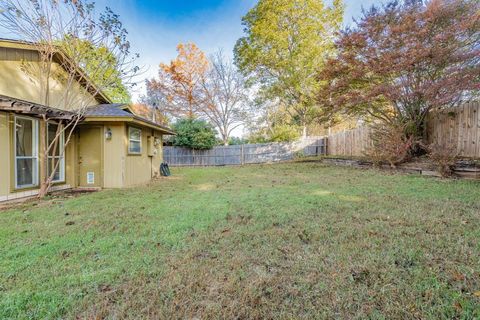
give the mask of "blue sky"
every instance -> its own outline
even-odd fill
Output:
[[[108,6],[119,14],[129,33],[133,49],[140,54],[139,64],[145,67],[146,71],[141,78],[150,78],[156,76],[159,62],[168,62],[176,56],[176,44],[183,42],[195,42],[206,54],[211,53],[222,48],[226,54],[231,55],[236,40],[242,36],[241,18],[248,10],[254,6],[258,0],[116,0],[96,0],[98,11]],[[347,7],[345,20],[345,24],[351,23],[352,17],[360,15],[362,5],[368,7],[381,0],[346,0]],[[143,86],[139,86],[133,96],[136,97],[143,92]]]

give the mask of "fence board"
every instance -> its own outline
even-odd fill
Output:
[[[295,153],[300,152],[307,156],[323,155],[354,156],[363,156],[372,145],[370,137],[371,127],[361,127],[356,129],[342,132],[325,137],[310,137],[301,141],[289,143],[252,144],[237,146],[222,146],[216,147],[211,150],[202,151],[176,147],[164,147],[164,159],[173,166],[210,166],[237,165],[283,161],[293,159]],[[432,113],[427,122],[428,128],[428,143],[435,142],[443,146],[455,145],[459,155],[465,157],[480,158],[480,102],[470,102],[455,108],[443,110],[439,112]]]
[[[217,146],[210,150],[195,150],[179,147],[164,147],[164,160],[172,166],[214,166],[237,165],[276,162],[289,160],[293,159],[296,153],[302,153],[306,156],[326,155],[326,141],[325,137],[309,137],[298,142],[286,143],[251,144],[236,146]]]
[[[434,142],[442,146],[455,146],[460,156],[472,158],[480,158],[480,104],[478,101],[465,103],[458,107],[443,110],[439,112],[432,113],[427,121],[428,129],[428,143]],[[364,127],[359,128],[335,134],[328,137],[328,155],[351,156],[362,156],[365,152],[372,144],[369,134],[371,129]]]
[[[328,140],[327,154],[332,155],[355,156],[362,156],[367,149],[371,146],[371,141],[369,136],[371,129],[367,127],[361,127],[356,129],[346,131],[338,133],[328,136]]]
[[[434,142],[442,146],[452,146],[456,147],[458,154],[463,157],[480,158],[480,103],[477,101],[466,103],[459,107],[446,109],[436,113],[432,114],[428,121],[429,139],[430,143]]]

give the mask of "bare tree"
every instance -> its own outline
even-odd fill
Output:
[[[232,131],[242,125],[247,115],[248,96],[244,78],[233,63],[233,62],[226,59],[222,51],[219,51],[210,57],[210,67],[202,83],[203,93],[202,105],[200,115],[206,118],[217,127],[223,143],[227,145]]]
[[[47,130],[41,130],[40,137],[44,141],[41,153],[44,174],[41,183],[39,196],[44,197],[49,191],[60,163],[59,158],[64,157],[65,151],[72,139],[75,129],[82,120],[88,107],[97,103],[95,97],[103,95],[103,91],[118,84],[120,78],[123,83],[131,83],[132,78],[139,70],[134,64],[136,56],[131,54],[127,33],[117,15],[109,7],[96,17],[94,10],[94,3],[87,0],[1,0],[0,5],[0,26],[16,37],[25,41],[38,51],[38,61],[25,63],[24,70],[30,78],[40,89],[43,105],[53,108],[68,111],[71,117],[54,117],[50,111],[41,114],[46,129],[47,124],[53,124],[56,128],[54,135],[50,137]],[[96,55],[93,66],[87,64],[92,63],[92,52],[86,48],[85,43],[91,48],[101,49],[106,54]]]

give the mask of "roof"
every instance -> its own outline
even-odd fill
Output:
[[[0,111],[11,111],[22,114],[41,116],[45,115],[48,119],[57,120],[72,120],[76,118],[77,114],[73,112],[58,109],[45,106],[40,104],[29,102],[24,100],[18,99],[3,95],[0,95]]]
[[[100,104],[102,105],[93,106],[88,108],[85,113],[86,121],[119,121],[134,122],[150,127],[168,134],[175,134],[173,130],[167,127],[152,121],[139,116],[130,111],[127,104]]]
[[[100,104],[102,105],[93,106],[88,108],[85,113],[86,116],[95,116],[116,117],[131,117],[132,115],[133,114],[123,110],[122,107],[126,106],[126,104]]]
[[[76,74],[77,81],[83,86],[88,89],[91,94],[100,102],[105,103],[112,103],[111,99],[103,92],[97,88],[93,80],[91,80],[88,76],[79,66],[74,64],[70,57],[60,48],[58,48],[58,52],[56,52],[54,57],[61,66],[66,70],[64,63],[66,63],[71,66],[75,66]],[[35,43],[19,40],[0,38],[0,47],[26,50],[35,51],[39,51]]]

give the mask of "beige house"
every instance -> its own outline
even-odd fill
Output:
[[[159,167],[163,160],[162,145],[162,135],[173,134],[170,129],[134,114],[126,105],[112,104],[108,97],[101,93],[89,94],[87,90],[83,90],[84,82],[80,81],[71,89],[78,92],[78,101],[92,101],[82,121],[75,131],[64,153],[58,151],[48,157],[59,163],[54,179],[54,190],[73,188],[120,188],[144,184],[159,175]],[[0,202],[36,195],[43,177],[50,173],[50,168],[45,169],[39,152],[46,142],[39,138],[50,139],[56,134],[56,121],[51,121],[46,125],[41,116],[47,114],[50,119],[64,120],[75,115],[67,110],[76,110],[75,106],[63,106],[62,94],[65,90],[61,81],[53,81],[48,91],[48,105],[41,105],[46,96],[32,75],[25,71],[25,64],[34,65],[38,62],[39,56],[35,47],[27,43],[0,39]],[[62,135],[60,145],[68,138]],[[61,62],[53,68],[61,69]]]

